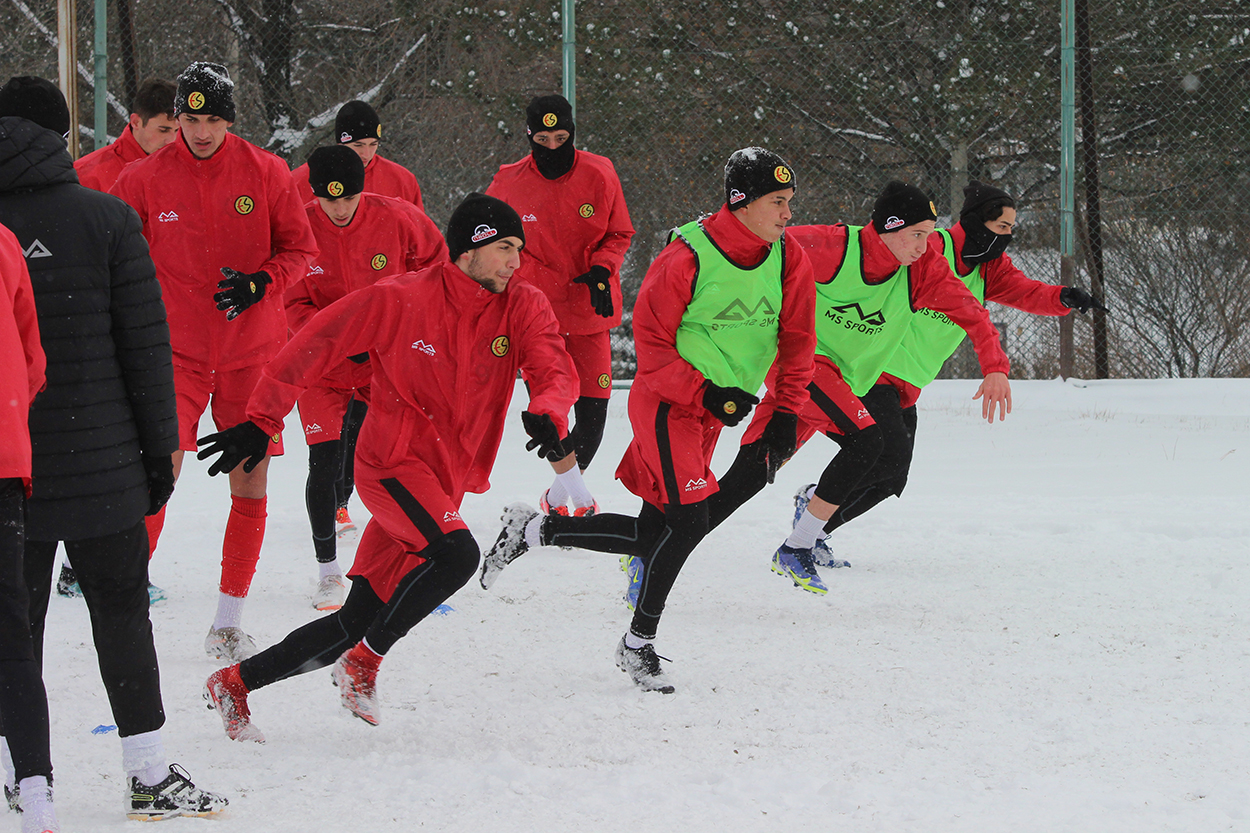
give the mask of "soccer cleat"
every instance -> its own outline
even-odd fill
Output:
[[[205,640],[205,650],[210,658],[229,661],[233,663],[240,662],[256,654],[258,650],[254,640],[239,627],[226,627],[215,629],[211,627]]]
[[[312,598],[312,605],[316,610],[326,612],[338,610],[342,607],[345,597],[345,579],[340,575],[328,575],[320,579],[318,587]]]
[[[58,595],[63,597],[72,598],[82,597],[82,593],[75,572],[67,563],[63,563],[61,572],[57,580],[56,589]]]
[[[211,709],[217,711],[222,720],[224,729],[231,740],[265,743],[263,734],[250,720],[250,711],[247,700],[248,690],[240,677],[239,666],[235,664],[219,670],[206,680],[203,696]]]
[[[20,803],[20,787],[16,783],[12,788],[6,784],[4,786],[4,793],[8,808],[12,812],[22,813],[22,809]]]
[[[540,512],[545,515],[556,514],[565,516],[569,516],[570,512],[567,506],[563,505],[552,506],[548,501],[549,489],[542,494],[539,503]]]
[[[528,547],[525,541],[525,529],[530,520],[540,515],[529,505],[522,503],[515,503],[506,507],[501,517],[503,527],[496,540],[484,558],[480,576],[480,583],[483,588],[489,590],[503,568],[527,551]]]
[[[590,517],[599,514],[599,506],[596,500],[592,505],[587,507],[578,507],[574,508],[572,513],[574,517]]]
[[[634,611],[637,605],[643,577],[644,563],[640,557],[625,555],[620,558],[621,569],[627,575],[628,585],[624,600],[629,610]]]
[[[666,694],[674,693],[675,689],[668,681],[660,665],[660,657],[656,654],[652,645],[648,643],[637,649],[627,647],[623,636],[616,648],[615,659],[617,666],[629,675],[634,683],[644,691],[655,691]]]
[[[143,785],[136,777],[129,778],[128,819],[143,821],[156,821],[179,816],[209,817],[222,812],[229,803],[225,797],[199,789],[191,781],[187,772],[176,763],[169,766],[170,775],[158,785]]]
[[[332,668],[332,680],[338,688],[342,705],[356,716],[371,725],[376,726],[379,722],[380,708],[376,691],[377,666],[360,662],[352,654],[358,649],[354,648],[341,655]]]
[[[147,587],[150,606],[159,605],[166,601],[167,597],[166,591],[149,582],[148,589]]]
[[[336,537],[342,537],[347,533],[357,529],[350,517],[346,506],[337,507],[335,518],[336,524]]]
[[[818,574],[812,559],[812,550],[791,548],[783,543],[774,554],[772,565],[772,572],[791,578],[795,585],[816,594],[827,594],[827,588]]]
[[[828,546],[826,538],[818,538],[812,549],[813,561],[816,565],[832,568],[851,567],[849,562],[836,557]],[[809,493],[815,488],[816,484],[809,484],[799,489],[794,496],[795,512],[792,527],[796,526],[803,513],[806,509],[810,501]]]

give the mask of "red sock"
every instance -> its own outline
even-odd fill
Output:
[[[238,598],[246,597],[255,573],[264,536],[267,498],[251,499],[232,495],[232,507],[224,536],[220,588],[220,592]]]
[[[149,560],[153,556],[164,525],[166,507],[164,505],[156,514],[145,516],[144,520],[147,528],[149,540]]]
[[[347,653],[347,659],[350,664],[376,672],[379,667],[383,657],[374,651],[362,640],[350,649]]]

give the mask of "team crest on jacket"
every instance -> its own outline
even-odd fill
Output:
[[[578,210],[580,216],[584,218],[589,218],[593,216],[595,212],[595,209],[593,205],[589,203],[585,203],[580,206]]]
[[[382,253],[377,253],[371,260],[371,267],[376,271],[380,271],[387,265],[388,261],[386,255]]]
[[[475,228],[474,232],[471,238],[472,242],[477,243],[495,236],[498,234],[496,229],[485,224],[481,224]]]
[[[491,351],[495,356],[500,357],[506,356],[510,349],[510,341],[507,335],[502,335],[495,338],[491,344]]]
[[[602,389],[606,389],[610,387],[611,383],[611,377],[606,373],[602,373],[598,378],[598,384]]]
[[[342,183],[338,181],[331,181],[327,186],[327,193],[333,198],[340,197],[344,191],[344,187]]]
[[[250,196],[242,195],[237,198],[234,204],[234,208],[238,214],[246,216],[252,212],[255,206],[254,201]]]

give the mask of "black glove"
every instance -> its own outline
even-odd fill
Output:
[[[218,289],[222,290],[213,296],[219,310],[227,311],[227,320],[232,320],[245,310],[261,300],[264,296],[266,286],[272,283],[272,278],[264,271],[247,274],[230,268],[221,268],[220,271],[225,279],[218,283]]]
[[[551,462],[555,462],[567,456],[560,439],[558,430],[552,418],[546,414],[535,414],[528,411],[522,411],[521,415],[524,429],[532,439],[527,442],[526,451],[537,449],[537,454]]]
[[[174,490],[175,484],[175,479],[172,455],[153,455],[141,454],[141,460],[146,473],[150,502],[149,510],[145,514],[150,516],[158,513],[169,500]]]
[[[590,267],[588,272],[573,279],[573,283],[580,283],[586,285],[589,289],[591,303],[595,311],[600,317],[611,318],[614,312],[614,307],[611,290],[610,273],[607,268],[601,265],[595,265]]]
[[[1070,309],[1075,309],[1082,313],[1087,313],[1091,308],[1105,312],[1109,312],[1108,308],[1098,301],[1092,295],[1077,287],[1062,287],[1060,294],[1060,300],[1062,304]]]
[[[767,462],[767,483],[773,483],[778,469],[796,452],[798,415],[787,411],[777,410],[770,418],[760,438],[756,443],[756,462]]]
[[[209,475],[233,471],[242,461],[244,473],[250,473],[261,463],[269,452],[270,442],[276,440],[268,435],[255,423],[247,421],[222,431],[197,439],[197,445],[209,447],[200,450],[197,455],[198,459],[202,460],[221,452],[221,457],[209,467]]]
[[[737,387],[721,387],[707,381],[701,404],[714,416],[726,425],[731,427],[735,426],[749,414],[753,405],[759,402],[759,398]]]

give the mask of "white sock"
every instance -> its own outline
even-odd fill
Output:
[[[329,576],[337,576],[342,577],[342,573],[341,568],[336,558],[327,562],[318,562],[319,572],[319,579],[324,579]]]
[[[631,630],[626,633],[624,639],[626,647],[632,650],[637,650],[648,644],[654,644],[654,637],[650,638],[643,638],[636,635]]]
[[[572,468],[565,472],[556,476],[556,481],[561,484],[567,493],[575,508],[589,507],[595,505],[595,500],[585,484],[580,467],[575,464]]]
[[[564,481],[561,475],[556,475],[546,495],[548,503],[552,508],[564,506],[570,497]]]
[[[0,736],[0,759],[2,759],[4,772],[4,784],[10,792],[16,787],[15,777],[15,771],[10,749],[6,737]]]
[[[219,592],[219,601],[213,627],[216,631],[226,627],[240,627],[243,609],[247,597],[236,597]]]
[[[19,803],[22,813],[22,830],[59,831],[48,780],[45,776],[39,775],[22,779],[19,785],[20,792]]]
[[[805,509],[784,545],[796,549],[811,549],[814,545],[818,536],[823,536],[823,527],[826,521],[814,516],[809,509]]]
[[[155,730],[148,732],[121,738],[122,752],[122,765],[128,777],[136,777],[144,786],[155,786],[169,776],[169,769],[160,731]]]
[[[527,547],[536,547],[542,545],[541,538],[541,527],[543,519],[543,515],[537,515],[527,523],[524,534],[524,539]]]

